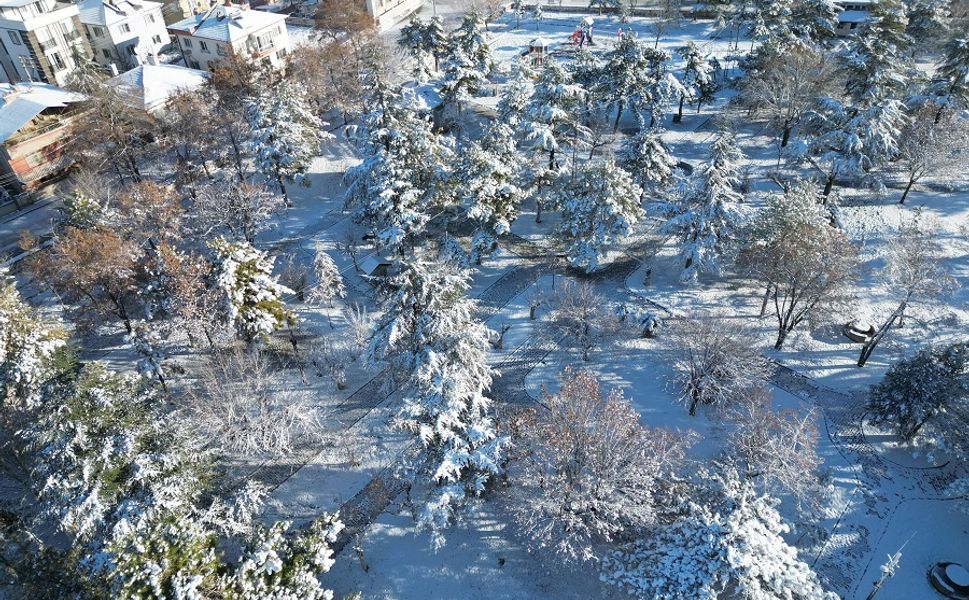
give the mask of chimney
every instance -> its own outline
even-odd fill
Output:
[[[115,77],[119,75],[119,71],[115,63],[110,63],[109,67],[112,77]]]

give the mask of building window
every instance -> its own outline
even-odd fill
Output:
[[[153,14],[150,14],[146,15],[146,23],[155,23],[155,17]]]
[[[182,40],[185,46],[191,48],[192,46],[192,44],[191,39],[187,38],[182,38]]]
[[[208,52],[208,47],[205,41],[201,41],[200,39],[199,45],[200,43],[200,47],[203,52]]]
[[[13,31],[8,31],[7,33],[14,45],[22,45],[22,43],[19,36],[17,32]]]
[[[59,54],[60,53],[54,52],[49,55],[50,59],[59,71],[67,67],[66,66]]]
[[[221,44],[217,44],[216,46],[217,54],[221,56],[227,56],[227,54],[225,50],[225,46]]]
[[[129,24],[127,23],[122,23],[119,28],[122,33],[130,33],[131,29]]]
[[[160,35],[156,35],[152,37],[152,42],[156,44],[160,44],[162,43],[162,39]]]
[[[102,28],[98,26],[94,26],[93,28],[93,32],[96,38],[97,37],[101,37],[105,34]]]
[[[108,49],[106,49],[102,48],[102,53],[105,59],[110,59],[111,57],[111,55]]]

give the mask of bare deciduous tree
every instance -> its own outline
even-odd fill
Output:
[[[770,494],[785,492],[791,495],[800,506],[816,507],[819,501],[818,468],[822,462],[817,453],[818,430],[816,412],[813,408],[802,412],[794,410],[773,410],[771,406],[771,393],[765,386],[760,385],[751,389],[747,397],[729,409],[726,414],[732,425],[728,435],[728,443],[732,454],[746,465],[746,477],[761,482],[763,491]]]
[[[201,236],[206,237],[216,232],[225,232],[233,239],[254,243],[256,236],[270,227],[272,216],[285,210],[285,204],[282,198],[261,184],[241,182],[230,179],[223,179],[203,187],[197,195],[193,212],[202,231]]]
[[[885,338],[895,324],[902,325],[906,308],[917,300],[938,297],[955,288],[957,283],[942,264],[942,246],[934,239],[938,227],[918,210],[911,221],[902,223],[896,235],[889,241],[883,274],[888,285],[898,299],[898,305],[877,328],[874,334],[863,346],[857,365],[864,366],[877,345]]]
[[[646,428],[639,423],[639,415],[618,389],[604,393],[595,375],[587,371],[566,370],[562,375],[562,384],[558,393],[543,392],[542,403],[548,407],[537,409],[523,421],[516,447],[519,454],[519,463],[511,468],[513,509],[523,532],[536,547],[549,550],[569,560],[592,558],[592,548],[595,543],[611,540],[624,529],[649,525],[655,517],[654,502],[662,480],[674,472],[682,461],[686,450],[692,442],[692,436],[663,429]]]
[[[214,354],[199,370],[197,383],[180,396],[181,407],[187,422],[205,439],[212,440],[227,451],[265,455],[283,455],[292,451],[297,440],[303,436],[320,436],[319,415],[310,395],[302,389],[292,385],[261,353],[232,349]]]
[[[677,372],[675,380],[681,401],[689,407],[689,414],[694,416],[699,405],[715,405],[723,409],[744,399],[766,374],[766,363],[753,342],[753,334],[740,325],[720,317],[706,317],[680,322],[671,330],[672,342],[678,353],[674,365]]]
[[[550,294],[553,304],[550,316],[553,325],[561,335],[567,338],[565,342],[580,349],[584,360],[589,361],[591,351],[615,325],[615,317],[607,308],[605,300],[598,294],[590,283],[566,281],[557,293]]]
[[[903,128],[898,143],[899,158],[898,162],[907,178],[906,185],[899,201],[900,204],[904,203],[912,187],[925,177],[954,174],[969,162],[969,126],[964,118],[954,113],[945,113],[937,124],[935,120],[937,111],[929,105],[919,110]]]

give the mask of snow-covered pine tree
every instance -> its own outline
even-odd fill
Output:
[[[80,191],[76,190],[64,199],[63,204],[59,209],[60,217],[58,224],[61,228],[72,227],[80,229],[86,229],[100,225],[109,225],[114,219],[116,215],[111,208],[103,205],[97,200]]]
[[[713,91],[715,85],[711,74],[712,70],[698,46],[692,41],[685,46],[680,48],[676,51],[684,61],[682,80],[685,91],[680,97],[678,113],[674,118],[674,122],[682,121],[683,105],[687,98],[691,101],[696,100],[698,112],[702,101],[709,98]]]
[[[25,302],[5,268],[0,270],[0,399],[15,404],[33,405],[39,386],[50,374],[56,353],[66,345],[67,332],[59,321],[47,318]]]
[[[459,108],[470,100],[473,95],[479,91],[481,87],[487,83],[486,76],[476,68],[475,64],[464,52],[460,46],[455,46],[443,64],[444,76],[441,85],[440,92],[444,105],[455,105]]]
[[[726,242],[737,233],[746,219],[746,211],[742,210],[743,195],[735,190],[739,182],[738,174],[743,155],[737,146],[733,133],[723,129],[712,146],[708,160],[700,166],[675,199],[660,208],[668,220],[662,227],[663,232],[681,238],[681,255],[685,262],[681,278],[685,281],[695,281],[700,273],[706,271],[719,272]]]
[[[937,447],[958,450],[957,440],[962,440],[962,453],[969,452],[969,446],[964,445],[967,440],[964,432],[957,434],[956,430],[964,430],[964,426],[947,414],[954,410],[965,410],[969,403],[969,344],[963,342],[947,346],[939,346],[920,349],[916,354],[894,363],[881,381],[870,388],[868,400],[869,417],[874,425],[888,428],[905,441],[912,441],[921,436],[923,445],[928,448]]]
[[[644,598],[691,598],[699,600],[715,600],[728,593],[739,598],[759,599],[786,598],[793,600],[837,600],[837,594],[824,591],[816,575],[806,563],[799,559],[797,550],[782,537],[791,529],[777,512],[777,499],[758,494],[753,483],[740,477],[735,468],[723,466],[718,473],[702,474],[691,499],[684,501],[684,510],[667,524],[650,529],[637,541],[624,550],[614,553],[603,560],[603,579],[623,588],[632,595]]]
[[[459,27],[450,34],[450,49],[447,54],[452,54],[454,49],[460,48],[463,52],[472,62],[476,70],[486,75],[491,72],[494,62],[490,48],[483,31],[484,21],[475,9],[465,14]]]
[[[330,256],[322,242],[315,244],[313,268],[317,281],[317,285],[311,288],[307,296],[309,302],[324,303],[331,307],[333,302],[334,298],[343,298],[347,295],[343,279],[336,264]]]
[[[794,4],[792,0],[755,0],[753,4],[754,12],[752,19],[753,23],[751,32],[755,39],[767,44],[772,44],[789,42],[792,38],[791,25]]]
[[[877,186],[880,180],[871,172],[897,156],[900,131],[906,120],[902,104],[896,100],[885,100],[860,110],[831,97],[819,97],[813,108],[804,114],[804,129],[807,139],[794,146],[789,156],[797,160],[806,160],[826,174],[823,197],[827,199],[837,179],[844,177],[859,178],[868,178],[870,183]]]
[[[295,293],[279,283],[272,273],[274,261],[263,252],[244,242],[231,242],[220,238],[209,244],[216,256],[214,276],[214,285],[222,292],[224,317],[227,322],[232,324],[243,339],[249,343],[264,339],[293,320],[295,316],[285,305],[283,295]]]
[[[949,38],[950,6],[949,0],[916,0],[906,4],[908,21],[905,30],[912,42],[912,54],[932,52],[938,48],[942,41]]]
[[[836,35],[836,30],[838,23],[838,14],[843,11],[833,0],[800,0],[794,3],[790,20],[790,30],[796,41],[801,44],[819,46],[827,45]]]
[[[606,246],[628,234],[632,226],[643,217],[641,205],[642,190],[629,175],[610,158],[600,163],[583,165],[577,172],[574,179],[563,180],[555,195],[555,204],[562,214],[562,220],[558,232],[568,243],[566,257],[570,264],[591,273],[599,267],[602,253]]]
[[[185,433],[186,428],[168,411],[162,409],[165,398],[143,380],[112,373],[96,362],[78,368],[68,364],[61,375],[45,384],[35,421],[18,434],[18,440],[36,461],[34,471],[40,514],[53,520],[57,529],[68,536],[69,556],[84,556],[76,565],[88,584],[101,585],[114,597],[125,599],[161,598],[258,600],[266,597],[333,598],[317,578],[332,565],[331,545],[342,526],[333,516],[323,515],[294,537],[282,538],[286,523],[269,528],[253,523],[263,498],[262,490],[248,485],[227,500],[214,495],[208,485],[211,454]],[[248,543],[237,563],[229,562],[223,552],[225,538],[249,532]]]
[[[497,119],[517,131],[523,117],[524,112],[529,103],[530,93],[527,74],[524,68],[519,67],[516,71],[515,76],[502,90],[496,107]]]
[[[361,150],[367,156],[360,165],[348,169],[343,179],[347,182],[346,205],[355,208],[355,219],[368,225],[380,245],[402,254],[411,238],[422,230],[432,211],[441,204],[448,181],[449,161],[453,154],[450,143],[434,132],[428,119],[414,108],[413,101],[401,100],[398,93],[378,80],[371,93],[371,105],[375,108],[366,118],[366,135],[362,141]]]
[[[433,55],[433,48],[429,47],[428,26],[418,17],[413,17],[408,24],[401,28],[397,41],[398,46],[409,54],[414,62],[414,69],[413,74],[416,81],[424,83],[431,74],[431,69],[428,61]]]
[[[621,36],[614,46],[604,57],[605,62],[601,68],[599,85],[602,90],[598,95],[604,102],[610,104],[616,112],[613,128],[613,132],[617,131],[625,108],[630,105],[636,105],[642,102],[643,96],[655,80],[655,57],[648,47],[629,32]]]
[[[415,434],[425,449],[424,462],[435,489],[417,515],[418,523],[432,530],[438,543],[442,542],[441,532],[455,517],[457,508],[482,492],[487,484],[502,471],[500,464],[505,440],[497,435],[490,408],[491,400],[485,395],[492,382],[492,372],[486,360],[491,332],[474,317],[475,302],[466,298],[470,280],[467,272],[450,272],[437,263],[414,260],[407,264],[396,280],[397,294],[383,321],[379,324],[369,346],[368,353],[371,361],[387,361],[403,379],[404,401],[398,425]]]
[[[508,233],[512,224],[517,217],[523,193],[518,184],[519,168],[513,133],[509,127],[499,122],[493,122],[481,139],[470,144],[462,151],[455,175],[460,182],[459,193],[463,204],[468,212],[468,216],[478,221],[485,228],[498,236]]]
[[[907,18],[902,0],[881,0],[872,5],[867,21],[853,38],[843,52],[845,78],[845,91],[852,102],[862,109],[872,107],[889,100],[901,98],[913,74],[909,51],[912,41],[906,32]]]
[[[633,136],[626,138],[618,156],[621,166],[632,175],[634,181],[646,192],[660,193],[669,187],[674,181],[677,161],[662,138],[664,129],[650,128],[641,123],[639,131]]]
[[[246,118],[251,128],[249,144],[255,155],[260,169],[267,178],[277,184],[288,204],[289,200],[286,186],[287,182],[303,183],[313,157],[318,154],[320,141],[331,136],[322,129],[325,125],[310,109],[305,90],[300,83],[285,81],[246,103]]]
[[[946,108],[957,109],[969,107],[969,37],[953,37],[943,48],[942,59],[935,73],[935,77],[938,81],[930,89],[933,100],[938,106],[935,121],[936,125],[940,120]]]
[[[589,0],[589,8],[597,8],[601,16],[604,10],[608,10],[619,11],[622,6],[622,0]]]
[[[531,196],[536,200],[536,222],[541,222],[542,209],[553,184],[563,167],[560,158],[561,154],[571,150],[573,155],[585,144],[591,132],[579,120],[581,110],[588,94],[586,90],[572,81],[569,73],[554,61],[545,66],[532,92],[521,126],[526,147],[537,153],[546,153],[548,158],[546,164],[525,169],[523,178]]]
[[[441,17],[434,15],[428,22],[424,30],[424,44],[434,58],[434,70],[439,72],[440,60],[447,55],[448,47],[448,36]]]

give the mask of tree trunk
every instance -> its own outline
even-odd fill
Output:
[[[915,182],[914,177],[910,177],[910,178],[907,184],[899,201],[899,204],[904,204],[905,201],[909,193]]]
[[[789,332],[786,327],[780,326],[778,330],[778,336],[774,345],[774,349],[778,351],[782,349],[785,342],[787,336]]]
[[[618,103],[617,114],[615,120],[613,130],[614,135],[618,130],[624,107],[624,103],[621,99]]]
[[[781,148],[784,148],[788,144],[791,132],[791,127],[789,124],[784,126],[781,143]]]
[[[699,390],[695,390],[691,392],[691,403],[689,409],[689,416],[696,416],[696,411],[699,401]]]
[[[885,336],[896,321],[903,313],[907,305],[909,299],[905,298],[900,304],[898,308],[892,313],[888,319],[863,346],[857,364],[858,367],[863,367],[879,343]]]
[[[835,175],[832,173],[828,175],[826,180],[824,189],[822,194],[824,199],[822,203],[826,203],[826,201],[830,194],[832,190],[835,178]]]
[[[772,285],[768,282],[765,292],[759,314],[759,317],[764,317],[769,301],[772,289]]]
[[[685,98],[682,94],[679,103],[678,113],[673,118],[673,123],[680,123],[682,120],[683,109]]]

